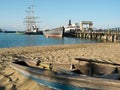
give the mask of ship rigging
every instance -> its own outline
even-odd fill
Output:
[[[34,9],[34,5],[29,5],[27,12],[26,10],[27,14],[27,15],[24,22],[25,22],[26,27],[25,34],[39,34],[38,29],[39,31],[38,25],[36,19],[39,17],[35,17],[34,14],[35,13]]]

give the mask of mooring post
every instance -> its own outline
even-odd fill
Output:
[[[112,42],[114,42],[114,33],[112,36]]]

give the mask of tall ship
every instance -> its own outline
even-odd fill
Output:
[[[26,27],[25,34],[34,34],[32,35],[36,34],[35,35],[37,34],[41,34],[43,32],[39,31],[38,25],[36,19],[39,17],[35,17],[34,14],[34,5],[29,5],[27,12],[27,15],[24,22],[25,22]]]
[[[51,30],[47,29],[49,30],[44,30],[43,32],[44,36],[49,37],[63,37],[64,27],[57,27],[59,28],[55,28]]]

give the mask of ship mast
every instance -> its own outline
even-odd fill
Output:
[[[37,32],[38,30],[36,23],[36,19],[35,21],[36,17],[34,15],[34,5],[29,5],[27,12],[26,10],[27,14],[27,15],[25,19],[26,29],[27,32]]]

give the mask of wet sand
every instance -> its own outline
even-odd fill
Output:
[[[31,80],[25,77],[18,72],[14,70],[10,67],[9,66],[10,62],[14,61],[15,60],[28,60],[26,59],[33,60],[39,59],[43,62],[47,62],[64,63],[79,63],[73,58],[79,57],[84,58],[88,58],[106,60],[111,61],[120,64],[120,43],[101,43],[97,44],[83,44],[65,45],[45,46],[41,46],[25,47],[7,48],[1,48],[0,51],[0,90],[8,90],[12,89],[23,90],[51,90],[50,88],[40,85],[34,81]]]

